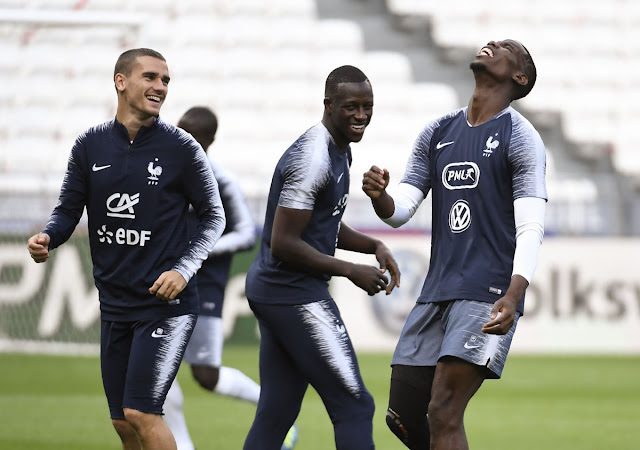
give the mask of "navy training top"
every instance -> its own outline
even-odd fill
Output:
[[[545,179],[545,147],[537,131],[521,114],[510,106],[485,123],[473,128],[467,121],[467,108],[462,108],[429,123],[418,136],[401,182],[416,186],[426,196],[431,188],[433,217],[430,265],[418,303],[463,299],[493,303],[505,294],[511,279],[516,240],[513,201],[522,197],[535,197],[547,199]],[[524,306],[524,296],[517,309],[522,313]]]
[[[350,146],[343,152],[336,147],[329,132],[322,123],[318,123],[303,134],[285,151],[276,166],[271,184],[260,248],[246,277],[246,295],[253,302],[276,304],[302,304],[330,298],[328,286],[329,275],[313,274],[273,257],[271,253],[271,236],[276,206],[313,211],[308,225],[302,234],[302,239],[317,250],[328,255],[334,256],[341,221],[348,199],[350,178],[351,152]]]
[[[188,282],[199,268],[224,229],[225,220],[217,184],[202,148],[189,134],[157,118],[150,127],[141,127],[132,143],[126,127],[115,119],[91,128],[78,137],[72,149],[58,202],[43,231],[51,236],[50,249],[58,247],[71,236],[86,206],[94,278],[98,293],[103,320],[131,321],[174,316],[197,312],[199,307],[195,283],[189,283],[172,305],[152,295],[148,291],[160,274],[171,269],[178,271]],[[188,234],[187,215],[190,203],[201,221],[192,237]]]

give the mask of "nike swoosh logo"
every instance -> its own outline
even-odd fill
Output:
[[[456,141],[451,141],[447,142],[443,142],[445,143],[439,142],[438,143],[436,146],[437,149],[440,149],[449,145],[453,144]]]
[[[154,338],[165,338],[169,336],[168,334],[159,334],[155,331],[153,331],[151,335]]]
[[[465,343],[464,346],[464,348],[469,349],[475,349],[480,347],[480,345],[470,345],[467,343]]]
[[[342,177],[343,177],[344,173],[345,172],[341,173],[339,177],[338,178],[336,183],[339,183],[340,182]]]
[[[92,167],[92,171],[96,172],[111,167],[111,165],[97,166],[95,163]]]

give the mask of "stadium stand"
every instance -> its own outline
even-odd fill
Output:
[[[416,64],[400,49],[370,49],[362,26],[350,18],[321,16],[315,0],[200,0],[136,2],[125,0],[4,0],[0,9],[0,79],[7,88],[0,91],[0,172],[8,185],[40,195],[47,185],[57,189],[66,165],[66,158],[75,136],[87,127],[114,117],[115,97],[111,81],[114,61],[123,50],[137,45],[155,48],[167,57],[172,76],[170,93],[163,109],[163,119],[174,124],[187,107],[200,103],[215,108],[220,118],[216,159],[238,174],[250,198],[261,205],[276,157],[307,127],[320,120],[323,81],[330,70],[344,63],[360,66],[373,80],[377,109],[364,141],[354,147],[368,156],[354,158],[354,179],[373,160],[399,174],[418,130],[431,118],[462,105],[466,99],[452,80],[416,79]],[[640,21],[640,8],[625,0],[613,2],[626,10],[622,15],[594,1],[536,2],[535,8],[510,2],[508,8],[494,8],[491,1],[480,5],[470,1],[442,3],[429,0],[380,0],[386,2],[387,18],[416,17],[428,24],[437,53],[449,61],[475,50],[479,42],[518,31],[544,71],[533,95],[520,104],[540,120],[560,121],[563,131],[582,159],[593,161],[611,154],[615,169],[630,176],[640,176],[640,158],[631,150],[635,144],[629,124],[640,116],[637,104],[637,73],[628,72],[628,62],[640,52],[635,24]],[[563,182],[550,181],[550,191],[559,191],[563,199],[584,204],[597,202],[603,191],[594,178],[577,176],[568,181],[581,188],[575,197]],[[608,228],[568,228],[568,232],[618,232]],[[351,3],[366,8],[367,1],[344,0],[344,7]],[[358,189],[351,190],[355,202],[364,200]],[[0,220],[16,212],[2,212]],[[623,33],[625,45],[620,45],[619,33]],[[261,217],[260,206],[256,206],[256,217]],[[561,170],[562,158],[553,171]],[[2,197],[11,192],[2,187]]]
[[[621,131],[637,121],[639,114],[638,71],[634,71],[640,52],[640,41],[639,37],[640,9],[639,3],[631,0],[600,1],[592,0],[573,0],[567,1],[543,0],[534,3],[493,1],[479,3],[468,0],[453,2],[438,2],[427,0],[386,0],[390,13],[398,15],[427,16],[431,22],[434,42],[440,47],[453,50],[464,48],[475,49],[480,42],[499,36],[511,36],[517,29],[517,34],[535,56],[537,64],[545,69],[536,86],[536,95],[526,98],[521,102],[524,107],[543,112],[551,110],[560,111],[566,137],[576,144],[577,154],[589,160],[597,159],[610,150],[615,168],[625,174],[640,175],[640,163],[635,147],[626,140]]]

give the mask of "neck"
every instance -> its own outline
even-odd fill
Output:
[[[344,142],[340,140],[336,139],[336,135],[335,131],[329,124],[330,122],[324,116],[322,122],[326,129],[328,130],[333,142],[338,149],[342,152],[346,151],[347,146],[348,148],[349,142]]]
[[[510,105],[511,101],[510,92],[506,92],[502,85],[496,84],[489,86],[481,86],[477,83],[468,105],[467,119],[472,126],[478,126],[488,121],[501,111]]]
[[[122,111],[119,107],[116,115],[116,119],[125,126],[128,132],[130,140],[133,141],[141,127],[146,126],[151,126],[157,117],[151,116],[140,117],[132,113],[128,108],[126,111]]]

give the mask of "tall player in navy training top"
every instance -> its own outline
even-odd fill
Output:
[[[375,166],[364,174],[363,189],[369,196],[379,217],[394,227],[407,222],[431,189],[433,222],[430,266],[422,291],[406,322],[392,360],[392,373],[387,425],[410,449],[468,449],[463,420],[466,406],[486,378],[500,378],[518,319],[523,312],[525,291],[532,279],[544,233],[544,216],[547,195],[545,181],[545,147],[538,133],[526,119],[509,105],[528,94],[536,81],[536,69],[530,54],[522,44],[513,40],[487,43],[469,65],[475,77],[475,89],[467,106],[428,123],[416,140],[403,177],[393,195],[386,192],[390,173]]]
[[[237,369],[222,365],[223,344],[224,340],[222,314],[226,287],[229,279],[232,260],[235,253],[252,249],[256,241],[256,227],[241,189],[235,177],[209,159],[215,177],[217,181],[226,219],[226,226],[222,235],[196,275],[196,280],[200,301],[200,313],[185,353],[184,359],[190,366],[193,377],[205,390],[251,402],[257,404],[261,387],[253,380]],[[218,128],[218,117],[209,107],[195,106],[186,111],[178,121],[178,127],[190,133],[202,147],[205,152],[209,154]],[[187,427],[183,411],[183,394],[176,378],[167,395],[164,410],[165,414],[164,419],[169,426],[176,440],[178,450],[193,450],[194,446]],[[190,210],[188,218],[192,233],[197,228],[198,220],[194,210]],[[298,432],[294,429],[290,431],[289,448],[292,448]]]
[[[306,389],[310,383],[320,395],[333,423],[336,448],[350,450],[374,448],[372,436],[373,399],[363,384],[354,350],[336,305],[329,293],[328,282],[331,276],[344,276],[371,295],[384,290],[388,293],[399,284],[400,274],[396,263],[387,247],[381,242],[354,230],[341,221],[349,193],[351,153],[350,142],[360,142],[372,115],[373,97],[371,83],[360,70],[352,66],[342,66],[331,72],[326,80],[323,120],[305,132],[288,148],[277,164],[271,184],[260,249],[247,275],[246,292],[251,307],[258,320],[261,334],[260,355],[261,392],[255,419],[244,445],[244,449],[278,449],[299,412]],[[375,255],[380,267],[352,263],[333,257],[336,248]]]
[[[163,402],[177,372],[194,325],[199,307],[195,283],[189,281],[207,257],[225,227],[225,217],[216,181],[206,157],[199,144],[186,132],[162,121],[159,112],[168,92],[169,72],[164,56],[154,50],[141,48],[125,51],[115,64],[114,80],[118,98],[117,114],[114,120],[91,128],[78,137],[72,149],[58,203],[43,230],[29,239],[28,249],[35,262],[45,262],[50,251],[67,241],[87,207],[89,237],[95,282],[98,289],[101,312],[101,364],[103,383],[114,427],[121,439],[124,449],[176,449],[175,441],[162,416]],[[199,220],[194,234],[189,233],[186,215],[191,204]]]

